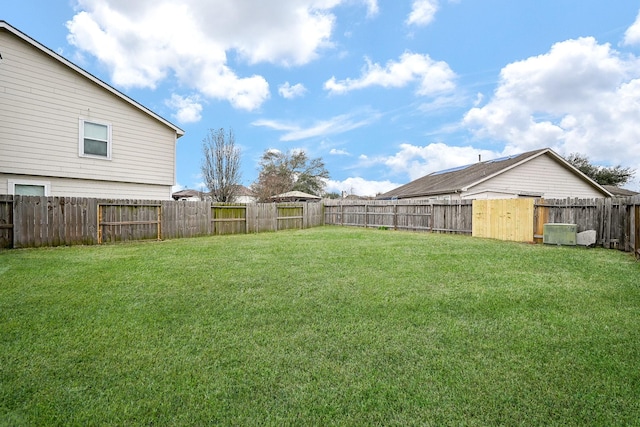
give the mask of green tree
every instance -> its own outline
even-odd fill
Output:
[[[629,167],[623,167],[619,165],[614,167],[604,167],[591,164],[587,156],[579,153],[572,153],[565,159],[571,164],[583,173],[601,185],[608,185],[621,186],[625,184],[633,178],[635,174],[635,170]]]
[[[232,129],[226,134],[224,128],[216,130],[210,129],[208,134],[203,140],[203,160],[201,165],[201,169],[205,183],[213,201],[220,202],[233,202],[236,196],[240,183],[241,174],[240,169],[241,160],[240,149],[235,146],[235,136]]]
[[[342,198],[342,195],[340,193],[336,192],[332,192],[324,195],[325,198],[330,199],[338,199]]]
[[[259,176],[252,186],[252,189],[260,201],[265,202],[272,196],[291,191],[300,191],[318,196],[322,195],[326,181],[329,177],[329,173],[326,169],[324,163],[321,158],[310,159],[304,151],[299,150],[283,152],[276,150],[266,150],[261,157]]]

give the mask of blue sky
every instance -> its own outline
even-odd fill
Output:
[[[0,18],[181,127],[186,133],[177,143],[177,187],[203,189],[200,173],[202,142],[210,129],[233,128],[237,144],[242,148],[243,184],[249,185],[257,178],[259,157],[266,149],[304,150],[312,157],[322,157],[331,176],[326,190],[373,196],[434,171],[497,157],[549,146],[563,156],[579,151],[598,165],[631,167],[640,171],[640,2],[589,0],[274,0],[3,0]],[[640,192],[638,177],[626,187]]]

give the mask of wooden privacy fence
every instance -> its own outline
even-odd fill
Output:
[[[214,204],[210,202],[176,201],[111,200],[65,197],[10,196],[0,195],[0,248],[17,248],[82,244],[86,245],[139,240],[184,238],[211,235],[236,234],[305,228],[323,225],[322,203],[294,203],[234,205],[230,204]]]
[[[325,202],[324,224],[366,227],[382,227],[400,230],[472,234],[472,204],[471,200],[456,201],[337,201],[329,200]]]
[[[613,249],[617,248],[627,251],[634,251],[638,250],[636,235],[640,226],[639,219],[636,213],[636,208],[640,203],[640,199],[623,198],[603,199],[537,199],[535,205],[535,241],[541,241],[543,232],[543,223],[570,223],[578,225],[578,232],[595,229],[597,238],[597,244],[604,247]]]
[[[632,252],[640,257],[640,198],[604,199],[514,199],[459,201],[357,201],[333,200],[325,201],[325,224],[367,227],[383,227],[400,230],[443,232],[469,234],[473,236],[525,242],[542,242],[544,223],[576,223],[579,231],[596,230],[597,245]]]
[[[456,233],[507,240],[541,242],[544,223],[576,223],[579,231],[596,230],[597,245],[633,252],[640,257],[640,198],[612,199],[522,199],[459,201],[360,201],[328,200],[323,203],[293,203],[237,205],[187,201],[153,201],[107,200],[60,197],[10,196],[0,194],[0,248],[72,245],[152,239],[169,239],[214,235],[251,233],[313,227],[325,224],[366,227],[382,227],[400,230]]]
[[[543,239],[544,223],[565,223],[576,224],[579,232],[590,230],[596,231],[596,244],[608,248],[618,248],[628,251],[634,251],[636,226],[635,203],[629,198],[617,199],[612,198],[588,199],[524,199],[473,200],[473,236],[525,242],[534,242],[541,243]]]

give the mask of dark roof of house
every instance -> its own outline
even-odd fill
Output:
[[[548,148],[544,148],[523,153],[452,168],[432,173],[378,196],[377,199],[411,198],[413,197],[434,196],[441,194],[449,194],[463,191],[472,186],[510,169],[515,166],[547,153],[574,173],[602,191],[601,187],[572,166],[561,157]]]
[[[238,185],[236,189],[236,195],[239,196],[244,196],[255,197],[256,195],[251,189],[243,185]]]
[[[622,188],[612,185],[603,185],[603,187],[613,195],[616,196],[621,196],[626,197],[631,196],[635,196],[639,194],[638,192]]]
[[[172,197],[176,200],[182,198],[197,197],[201,199],[205,197],[210,196],[210,193],[196,190],[189,189],[185,189],[172,193]],[[235,185],[235,196],[242,196],[255,197],[255,193],[247,187],[243,185]]]
[[[313,200],[317,200],[322,199],[315,195],[298,191],[292,191],[276,195],[270,197],[271,200],[280,201],[300,201]]]
[[[172,198],[176,200],[183,198],[195,197],[202,198],[203,193],[199,191],[195,190],[187,189],[185,189],[172,193]]]

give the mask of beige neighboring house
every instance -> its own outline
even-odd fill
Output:
[[[235,201],[239,203],[249,204],[257,202],[257,197],[253,191],[249,188],[243,185],[239,185],[237,191]]]
[[[603,185],[604,188],[608,191],[614,196],[619,197],[633,197],[638,195],[639,193],[635,191],[627,189],[612,185]]]
[[[176,180],[175,174],[176,142],[185,132],[181,129],[5,22],[0,22],[0,194],[12,194],[131,199],[171,199],[171,190]]]
[[[462,166],[432,173],[378,196],[377,199],[388,200],[392,199],[449,200],[480,199],[497,199],[527,197],[540,198],[603,198],[613,196],[609,191],[585,175],[548,147],[524,153]]]

